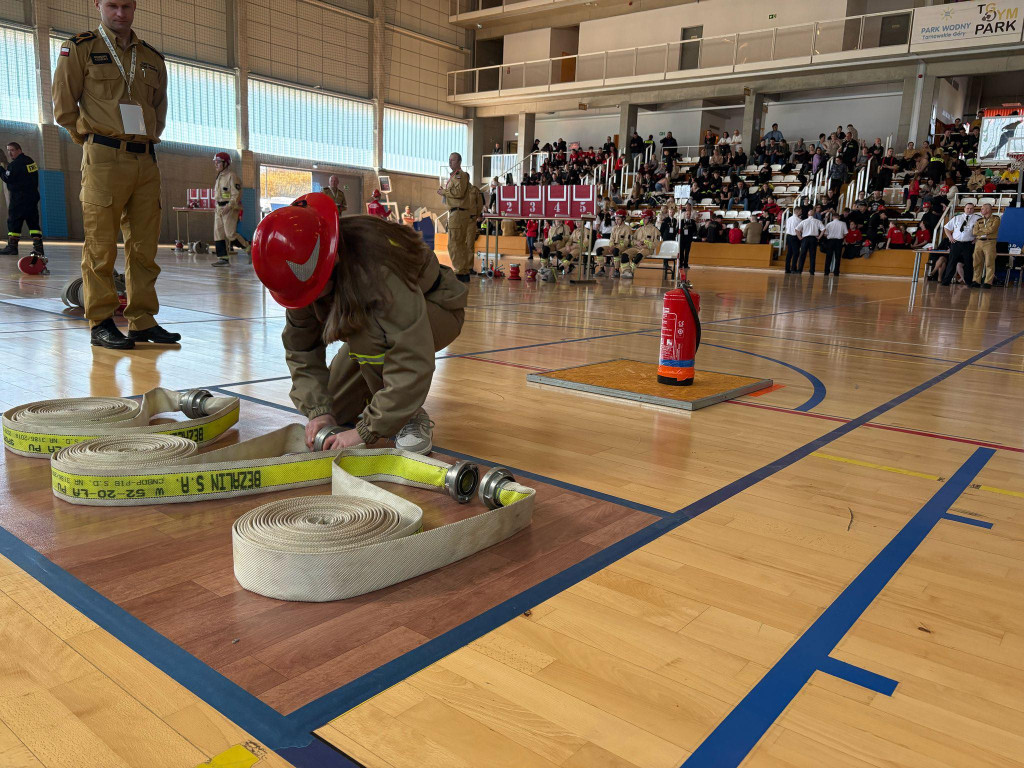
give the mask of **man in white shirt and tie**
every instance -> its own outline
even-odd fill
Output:
[[[798,274],[802,273],[806,259],[810,256],[810,266],[809,273],[812,277],[815,273],[816,254],[819,236],[824,232],[825,226],[818,218],[809,215],[799,223],[797,230],[800,243],[800,250],[799,263],[796,271]]]
[[[843,240],[849,231],[845,222],[832,212],[824,230],[825,244],[823,249],[826,257],[825,274],[839,276],[840,264],[843,245]]]
[[[798,228],[801,222],[802,211],[795,210],[793,214],[786,218],[783,231],[785,236],[786,254],[785,272],[788,274],[797,272],[797,264],[799,256],[800,244],[800,240],[798,234]]]
[[[963,213],[954,216],[943,228],[950,241],[950,253],[942,279],[942,285],[946,286],[950,285],[958,263],[963,265],[965,283],[969,285],[973,282],[973,254],[975,242],[974,226],[982,217],[974,212],[975,205],[969,202],[965,204]]]

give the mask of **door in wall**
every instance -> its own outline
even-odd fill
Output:
[[[559,82],[566,83],[571,82],[575,82],[576,76],[576,58],[562,58],[560,61],[560,78]],[[572,56],[570,52],[562,51],[561,56],[566,57]]]
[[[679,55],[679,70],[698,69],[700,62],[700,40],[703,35],[703,25],[682,28],[681,33],[681,41]]]

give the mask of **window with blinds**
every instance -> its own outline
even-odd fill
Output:
[[[7,84],[0,88],[0,120],[25,123],[36,124],[40,123],[38,87],[35,68],[35,50],[32,32],[6,26],[0,26],[0,72],[7,72],[4,80]]]
[[[407,111],[385,106],[383,132],[383,166],[391,171],[437,176],[439,167],[447,165],[449,156],[452,152],[459,152],[468,166],[468,127],[466,123]]]
[[[167,123],[160,140],[221,149],[234,149],[237,145],[237,120],[234,75],[216,69],[167,59],[168,97]],[[50,40],[51,75],[55,71],[61,46],[69,36],[52,36]]]
[[[290,87],[250,77],[249,92],[250,145],[254,152],[270,155],[359,167],[373,167],[373,108],[370,104],[331,94]]]

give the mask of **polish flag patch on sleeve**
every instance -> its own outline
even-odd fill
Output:
[[[62,47],[60,51],[60,56],[69,56],[71,50],[67,47]]]

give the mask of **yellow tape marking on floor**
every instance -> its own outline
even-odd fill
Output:
[[[251,768],[262,758],[247,749],[245,745],[234,745],[234,746],[212,758],[207,762],[201,764],[196,768]]]
[[[811,455],[816,457],[848,464],[916,477],[936,481],[944,482],[945,478],[935,475],[854,459],[814,451]],[[1013,497],[1024,498],[1024,492],[1017,491],[979,484],[970,484],[971,488]]]

